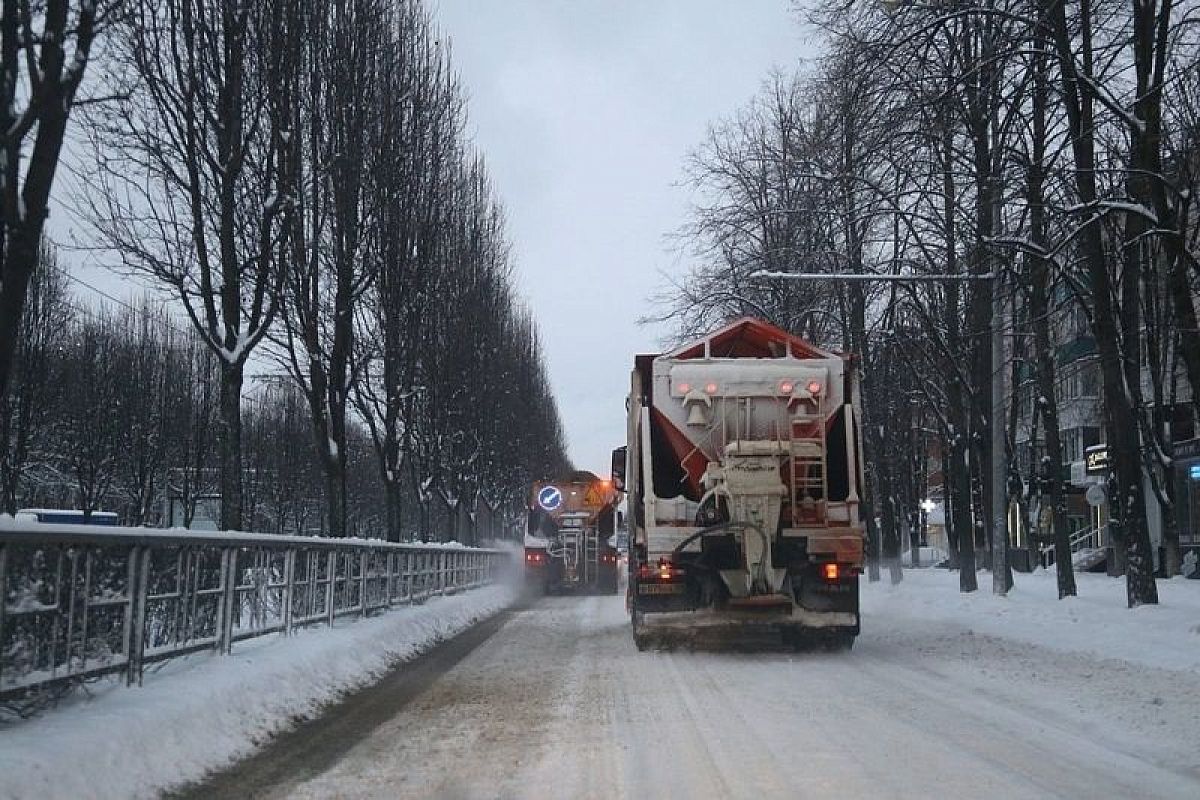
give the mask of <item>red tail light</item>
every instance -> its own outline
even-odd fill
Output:
[[[656,564],[646,563],[639,565],[637,576],[641,580],[653,580],[663,582],[682,580],[686,573],[684,569],[664,559],[660,559]]]
[[[830,582],[834,582],[838,580],[840,576],[840,566],[836,563],[826,563],[822,565],[822,574],[825,580]]]

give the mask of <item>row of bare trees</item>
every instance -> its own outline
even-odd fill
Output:
[[[74,507],[87,514],[113,510],[128,525],[213,524],[211,503],[219,491],[214,430],[218,415],[218,362],[195,334],[182,330],[160,305],[89,305],[69,295],[68,274],[52,247],[44,243],[30,283],[11,387],[0,410],[0,514],[30,507]],[[310,421],[302,394],[289,382],[273,381],[243,399],[246,417],[246,517],[253,530],[307,534],[325,529],[319,467],[311,444]],[[375,480],[357,487],[350,528],[364,536],[382,533],[382,494]],[[351,461],[373,478],[371,444],[360,429],[351,438]]]
[[[181,0],[125,0],[102,31],[104,58],[95,102],[84,108],[88,151],[79,175],[85,185],[80,215],[90,222],[95,245],[168,298],[216,362],[209,391],[215,391],[215,461],[222,528],[260,524],[260,470],[305,469],[290,488],[310,501],[320,493],[321,528],[335,537],[363,529],[362,498],[376,502],[376,529],[394,539],[431,532],[430,509],[517,505],[531,480],[567,467],[564,440],[531,315],[515,296],[502,212],[482,160],[464,135],[464,102],[448,54],[422,0]],[[273,466],[245,449],[257,439],[286,436],[295,448],[295,394],[303,399],[307,459],[284,457]],[[265,389],[246,380],[255,371],[287,374]]]
[[[916,503],[905,460],[881,455],[911,452],[929,431],[942,443],[949,540],[964,592],[976,589],[975,549],[1008,532],[992,529],[994,503],[1031,500],[1052,512],[1060,595],[1074,594],[1063,485],[1056,352],[1065,318],[1081,315],[1095,344],[1106,435],[1113,466],[1110,531],[1126,569],[1129,605],[1157,602],[1144,487],[1149,485],[1163,517],[1166,573],[1179,569],[1178,535],[1172,511],[1171,446],[1200,409],[1200,344],[1195,311],[1200,268],[1195,211],[1200,125],[1197,6],[1162,0],[955,0],[933,3],[851,1],[796,8],[823,36],[824,55],[794,74],[776,74],[748,107],[715,128],[689,161],[689,173],[699,201],[681,242],[698,256],[697,266],[671,288],[666,316],[697,327],[742,312],[763,315],[800,334],[858,353],[865,400],[865,445],[872,507],[865,514],[886,561],[896,562],[901,524]],[[994,283],[795,283],[761,278],[761,272],[1000,275],[1005,318],[993,318]],[[990,401],[992,380],[1007,380],[1009,498],[991,497]],[[998,373],[991,367],[989,333],[993,324],[1005,326],[1009,365]],[[1014,458],[1014,429],[1022,417],[1034,426],[1032,457],[1023,463]]]

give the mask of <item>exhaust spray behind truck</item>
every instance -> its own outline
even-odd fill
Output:
[[[714,637],[717,642],[766,636],[797,647],[812,642],[848,649],[860,629],[858,583],[863,563],[864,539],[859,506],[862,482],[857,392],[847,358],[818,348],[765,322],[745,317],[668,354],[637,356],[632,374],[627,447],[614,453],[614,476],[627,492],[631,536],[628,602],[638,647]]]

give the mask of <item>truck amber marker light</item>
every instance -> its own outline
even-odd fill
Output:
[[[823,569],[824,578],[828,581],[834,581],[838,580],[840,572],[838,563],[825,563]]]

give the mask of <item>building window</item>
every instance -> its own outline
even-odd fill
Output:
[[[1062,371],[1061,377],[1056,388],[1060,400],[1068,400],[1080,398],[1095,398],[1099,397],[1100,381],[1098,364],[1093,358],[1082,362],[1070,365]]]
[[[1098,361],[1091,360],[1082,364],[1078,372],[1079,378],[1079,396],[1092,398],[1099,397],[1100,382]]]

